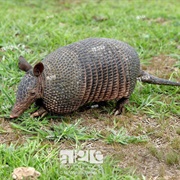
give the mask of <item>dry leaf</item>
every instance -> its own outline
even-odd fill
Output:
[[[32,167],[17,167],[19,168],[15,168],[12,174],[12,178],[16,180],[28,179],[35,180],[41,175],[41,174]]]

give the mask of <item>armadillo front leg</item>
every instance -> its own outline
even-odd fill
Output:
[[[114,112],[114,115],[120,115],[122,113],[125,103],[126,105],[129,101],[129,98],[126,98],[125,97],[121,98],[121,99],[117,101],[116,108]]]
[[[44,117],[48,112],[42,107],[40,107],[37,111],[32,114],[31,113],[31,117],[38,117],[39,116]]]

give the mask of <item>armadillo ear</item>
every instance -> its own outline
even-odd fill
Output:
[[[20,69],[26,72],[32,68],[32,66],[27,62],[23,56],[20,56],[19,59],[19,64],[18,62],[19,69]]]
[[[34,75],[37,77],[43,72],[44,68],[44,67],[43,63],[40,62],[38,63],[34,66],[33,71]]]

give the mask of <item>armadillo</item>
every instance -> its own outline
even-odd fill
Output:
[[[180,86],[180,82],[174,82],[156,77],[144,71],[140,67],[140,61],[137,53],[134,48],[124,42],[117,40],[106,38],[90,38],[67,45],[68,46],[61,47],[48,55],[40,62],[33,67],[21,56],[19,59],[19,68],[26,72],[20,83],[17,92],[16,101],[9,117],[14,118],[18,117],[35,102],[41,102],[40,107],[37,111],[33,113],[33,116],[39,116],[48,112],[59,114],[69,113],[90,102],[102,102],[116,99],[117,103],[115,114],[121,114],[123,106],[127,103],[135,87],[137,80],[148,83],[157,84]]]

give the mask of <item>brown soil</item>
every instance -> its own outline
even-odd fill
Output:
[[[171,74],[174,72],[177,73],[176,77],[177,79],[175,80],[180,81],[180,76],[178,76],[179,68],[175,67],[174,65],[176,64],[177,60],[168,56],[162,55],[158,56],[157,56],[153,58],[147,66],[142,66],[142,69],[147,71],[148,72],[157,76],[163,78],[169,79]]]

